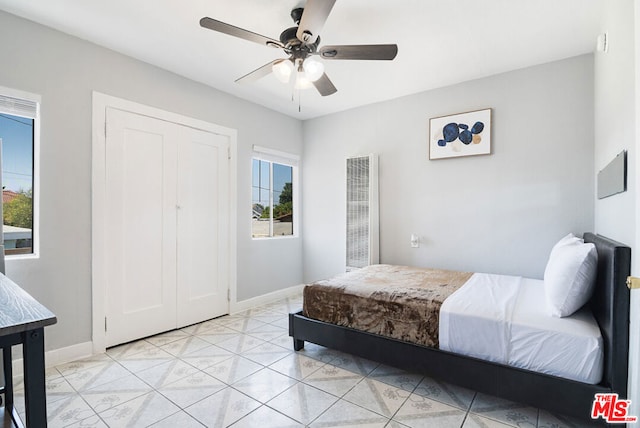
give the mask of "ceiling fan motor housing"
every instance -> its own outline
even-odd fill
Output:
[[[304,8],[294,8],[291,12],[291,17],[296,25],[299,25],[301,19],[303,14]]]
[[[310,54],[315,53],[320,43],[320,36],[313,44],[303,44],[303,42],[296,37],[298,27],[290,27],[283,31],[280,36],[279,39],[284,46],[286,51],[297,58],[299,57],[304,58]]]
[[[323,70],[319,71],[319,66],[311,66],[315,61],[308,61],[312,55],[319,55],[325,59],[356,60],[393,60],[397,53],[397,44],[349,45],[324,46],[318,53],[318,48],[321,43],[318,35],[322,29],[336,0],[305,0],[305,7],[294,8],[290,14],[296,26],[284,30],[280,35],[279,40],[264,36],[209,17],[203,17],[200,21],[201,27],[270,47],[283,49],[289,58],[272,61],[240,78],[235,82],[247,82],[254,81],[274,71],[274,67],[282,64],[287,68],[291,69],[291,64],[299,71],[303,71],[312,75],[323,73],[312,83],[322,96],[330,95],[338,91]]]

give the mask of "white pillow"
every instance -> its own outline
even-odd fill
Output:
[[[565,317],[572,314],[583,306],[590,298],[594,289],[597,270],[597,254],[594,243],[586,243],[581,239],[569,234],[560,240],[552,249],[544,274],[544,283],[547,308],[551,315],[557,317]]]

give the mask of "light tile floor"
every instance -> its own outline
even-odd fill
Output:
[[[52,368],[47,370],[47,413],[50,427],[169,427],[173,428],[208,427],[256,427],[265,428],[288,427],[458,427],[469,428],[536,427],[543,428],[582,427],[586,424],[523,405],[499,399],[401,370],[308,343],[303,351],[294,352],[288,332],[288,314],[301,308],[301,297],[283,300],[231,316],[226,316],[110,349],[104,354]],[[18,409],[23,410],[23,391],[17,379],[16,400]]]

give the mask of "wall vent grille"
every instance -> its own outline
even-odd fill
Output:
[[[367,156],[347,158],[347,192],[346,211],[347,215],[346,224],[347,240],[346,245],[346,266],[349,270],[379,263],[379,236],[378,193],[378,164],[376,155],[371,154]]]

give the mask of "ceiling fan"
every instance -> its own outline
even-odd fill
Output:
[[[200,25],[205,28],[267,46],[283,49],[288,58],[274,60],[243,76],[236,80],[237,84],[253,82],[273,72],[278,79],[283,82],[289,82],[292,75],[296,77],[295,86],[299,90],[313,85],[322,96],[328,96],[338,91],[324,71],[324,64],[313,57],[318,56],[323,59],[330,60],[392,60],[397,56],[397,44],[352,45],[336,45],[322,46],[319,50],[320,40],[319,34],[336,0],[307,0],[305,8],[296,8],[291,11],[291,16],[296,25],[283,31],[278,40],[274,39],[204,16],[200,21]]]

